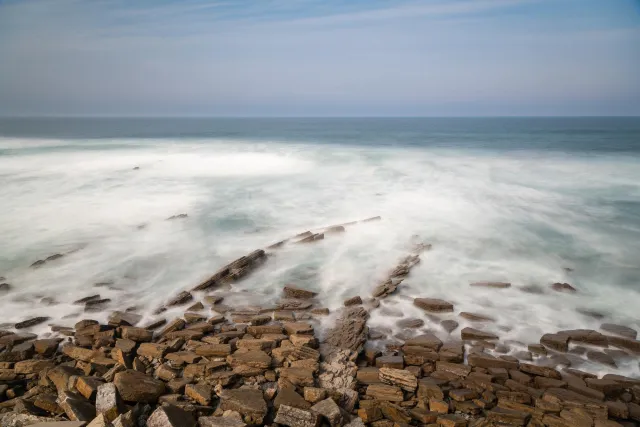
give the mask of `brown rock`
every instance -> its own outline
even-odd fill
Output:
[[[363,408],[358,409],[358,417],[365,423],[371,423],[379,420],[383,418],[383,416],[379,406],[375,405],[376,406],[371,406]]]
[[[171,405],[164,405],[158,407],[149,417],[146,422],[146,427],[196,427],[196,420],[191,413],[177,406]]]
[[[473,390],[469,389],[458,389],[449,391],[449,397],[454,400],[459,402],[471,400],[475,399],[479,397],[477,392]]]
[[[58,393],[68,390],[69,379],[73,376],[80,376],[84,373],[79,369],[68,366],[63,365],[59,365],[52,369],[47,372],[47,378],[54,384],[58,391]]]
[[[366,322],[369,316],[368,312],[361,306],[346,308],[336,323],[336,326],[327,332],[325,341],[329,346],[344,349],[348,349],[359,353],[362,349],[367,338],[368,332],[366,326]]]
[[[310,410],[305,410],[284,405],[281,405],[274,420],[274,421],[279,424],[292,427],[317,427],[320,425],[321,419],[320,415]]]
[[[296,392],[294,387],[290,383],[285,386],[281,387],[273,403],[277,411],[281,405],[285,405],[301,409],[309,409],[311,406],[311,404]]]
[[[148,330],[141,328],[130,326],[125,326],[121,328],[121,332],[122,338],[131,340],[137,342],[150,342],[153,337],[153,331]]]
[[[355,296],[353,297],[348,299],[344,301],[343,305],[346,307],[357,305],[361,305],[362,304],[362,300],[360,296]]]
[[[81,376],[76,383],[76,388],[80,394],[88,400],[95,400],[98,388],[100,385],[104,384],[103,380],[100,378],[88,376]]]
[[[198,346],[195,350],[196,355],[200,356],[209,357],[225,357],[231,354],[231,344],[209,344],[205,345]]]
[[[314,373],[313,369],[298,367],[290,367],[286,368],[280,368],[280,378],[288,381],[293,385],[302,387],[315,385]]]
[[[43,339],[37,340],[33,342],[35,352],[42,355],[46,357],[50,357],[55,353],[58,348],[59,344],[62,340],[58,338],[54,338],[52,339]]]
[[[595,351],[588,351],[586,354],[589,360],[614,367],[617,367],[615,360],[610,355],[603,352]]]
[[[289,285],[284,287],[283,291],[285,298],[300,299],[309,299],[314,298],[318,293],[314,292]]]
[[[126,401],[133,402],[153,403],[157,401],[158,397],[164,393],[165,387],[163,382],[154,379],[142,373],[132,370],[125,370],[127,371],[117,373],[114,378],[114,383],[122,399]]]
[[[428,312],[449,312],[453,311],[453,305],[446,301],[440,299],[428,298],[415,298],[414,301],[414,305]]]
[[[304,387],[304,399],[309,402],[313,404],[325,399],[327,395],[327,390],[321,388],[311,387]]]
[[[475,282],[470,284],[470,286],[475,287],[495,288],[500,289],[510,288],[511,287],[511,283],[503,282]]]
[[[242,352],[243,353],[237,352],[227,357],[227,362],[231,367],[235,367],[240,365],[244,365],[256,368],[263,369],[268,369],[271,365],[271,357],[263,351],[253,350],[252,351]],[[198,353],[198,349],[196,349],[196,353]]]
[[[609,345],[628,350],[636,354],[640,354],[640,341],[621,337],[608,336],[607,339]]]
[[[517,369],[519,364],[516,362],[500,359],[495,358],[485,354],[475,353],[468,356],[468,362],[472,367],[491,368],[504,368],[508,370],[511,369]]]
[[[50,317],[33,317],[35,318],[28,319],[24,321],[17,323],[14,326],[15,329],[22,329],[27,328],[38,325],[47,321],[50,320]]]
[[[437,425],[444,427],[467,427],[467,419],[459,415],[450,414],[448,415],[442,415],[438,416],[437,421]]]
[[[388,384],[397,386],[404,390],[411,392],[415,392],[418,384],[417,379],[411,372],[405,370],[390,368],[383,368],[385,367],[379,369],[379,376],[381,383]]]
[[[471,373],[471,368],[470,366],[458,363],[452,363],[448,362],[438,361],[436,364],[436,371],[441,371],[450,373],[458,377],[464,378]]]
[[[169,348],[166,345],[154,343],[141,343],[136,353],[140,356],[144,356],[150,358],[161,358],[165,355]]]
[[[630,339],[637,339],[637,330],[633,329],[626,326],[608,323],[605,323],[600,326],[600,329],[606,332]]]
[[[499,408],[495,408],[495,409],[487,412],[487,421],[497,424],[504,424],[512,426],[525,426],[531,417],[530,413]]]
[[[466,312],[462,312],[458,315],[463,318],[464,318],[473,322],[495,322],[495,319],[491,317],[474,313]]]
[[[96,412],[95,407],[79,396],[73,393],[66,391],[62,391],[58,397],[58,405],[62,408],[69,419],[73,421],[90,421],[95,418]]]
[[[402,356],[394,356],[391,355],[387,356],[381,356],[376,359],[376,368],[387,368],[402,369],[404,366],[404,361]]]
[[[55,365],[53,361],[45,360],[40,360],[33,359],[17,362],[14,366],[14,370],[16,374],[30,374],[37,373],[44,370],[49,369],[54,367]]]
[[[433,334],[431,333],[425,333],[409,339],[405,343],[406,346],[415,346],[424,347],[436,351],[440,349],[442,345],[442,341]]]
[[[396,321],[396,325],[402,328],[406,328],[413,329],[422,327],[425,324],[424,320],[417,318],[409,318],[407,319],[403,319]]]
[[[520,370],[523,372],[534,375],[541,376],[549,378],[558,379],[558,380],[562,379],[561,373],[554,369],[549,367],[541,366],[525,363],[520,363]]]
[[[576,288],[567,283],[555,283],[551,285],[552,289],[559,292],[568,292],[573,293],[577,292]]]
[[[543,346],[550,348],[557,351],[564,352],[568,352],[568,346],[569,336],[561,334],[546,334],[541,337],[540,342]]]
[[[489,341],[494,340],[498,340],[499,338],[498,336],[492,333],[487,332],[468,327],[461,330],[461,336],[462,340],[484,340]]]
[[[433,399],[429,399],[429,410],[436,413],[441,414],[446,414],[448,413],[450,408],[448,403],[444,401],[431,398]]]
[[[382,384],[372,384],[367,386],[366,395],[378,400],[400,402],[404,400],[402,391],[399,387],[395,386],[388,385]]]
[[[187,384],[185,387],[185,395],[193,400],[199,404],[205,406],[211,405],[212,391],[211,387],[205,384]]]
[[[182,291],[176,296],[167,302],[166,306],[169,307],[183,305],[193,300],[193,296],[188,292],[186,291]]]
[[[459,324],[454,320],[444,320],[440,322],[441,327],[446,331],[449,333],[453,332],[454,330],[458,328]]]
[[[231,390],[223,390],[220,396],[220,408],[223,410],[230,410],[239,412],[247,423],[261,425],[267,413],[267,405],[265,401],[261,390],[251,389],[235,389]]]

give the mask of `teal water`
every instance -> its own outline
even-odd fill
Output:
[[[45,312],[58,323],[72,323],[84,314],[71,301],[96,293],[113,300],[109,309],[135,306],[149,318],[156,307],[179,290],[190,288],[229,260],[308,229],[380,215],[383,221],[356,225],[343,234],[309,246],[290,245],[277,252],[262,269],[224,294],[230,305],[273,303],[285,282],[319,290],[321,303],[335,310],[347,296],[366,295],[407,251],[413,235],[435,245],[405,283],[400,295],[385,301],[388,311],[407,316],[423,316],[405,297],[436,297],[453,301],[457,309],[495,316],[497,323],[488,327],[508,339],[534,343],[542,333],[569,328],[597,328],[603,320],[640,327],[637,309],[640,299],[640,122],[638,118],[577,118],[435,119],[0,119],[0,274],[14,288],[0,299],[4,322],[12,323]],[[514,287],[500,292],[468,287],[469,281],[508,280]],[[548,286],[557,281],[572,283],[580,291],[574,295],[553,293]],[[68,254],[38,269],[28,268],[31,263],[54,253]],[[395,326],[396,317],[373,315],[371,326]],[[94,282],[112,281],[115,289],[93,287]],[[522,292],[525,286],[540,286],[541,295]],[[168,216],[187,212],[186,220],[164,221]],[[580,313],[586,309],[602,314],[601,320]],[[55,305],[44,305],[42,297],[55,299]],[[632,374],[639,367],[623,367]]]

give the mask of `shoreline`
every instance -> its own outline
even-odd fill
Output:
[[[40,339],[26,331],[51,319],[39,316],[14,325],[19,332],[0,332],[0,425],[21,425],[36,420],[77,420],[92,427],[148,426],[153,427],[270,425],[309,426],[325,425],[380,426],[436,424],[445,427],[497,425],[597,426],[636,425],[640,422],[640,380],[607,373],[601,378],[571,367],[582,358],[610,367],[622,360],[638,363],[640,347],[636,331],[623,325],[603,324],[600,331],[584,329],[546,333],[534,344],[502,341],[498,332],[483,326],[493,324],[490,317],[463,311],[457,314],[475,325],[461,328],[457,321],[439,317],[458,310],[450,302],[425,296],[412,301],[428,318],[438,322],[448,339],[442,340],[432,332],[420,330],[426,323],[418,317],[392,321],[404,331],[391,337],[392,330],[369,328],[366,323],[385,297],[402,292],[402,282],[432,246],[415,240],[411,252],[400,260],[385,280],[373,288],[371,296],[354,296],[344,301],[344,307],[332,314],[337,321],[321,335],[316,327],[329,310],[316,305],[316,293],[287,284],[282,291],[282,299],[273,307],[228,307],[220,296],[202,294],[240,280],[269,260],[262,248],[232,262],[192,289],[178,293],[155,311],[158,316],[171,308],[185,311],[181,318],[160,320],[141,326],[142,316],[125,310],[112,312],[106,325],[90,319],[92,309],[100,310],[104,301],[98,294],[75,302],[85,305],[88,319],[77,322],[73,328],[51,327],[61,338]],[[353,222],[302,233],[269,246],[266,250],[276,250],[284,244],[310,244],[345,230]],[[512,285],[505,282],[477,282],[469,285],[497,292]],[[576,292],[568,282],[550,285],[556,292]],[[205,315],[207,306],[218,315]],[[515,356],[505,353],[523,347]],[[377,216],[360,222],[380,220]]]

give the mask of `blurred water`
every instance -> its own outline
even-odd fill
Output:
[[[381,215],[382,221],[356,225],[313,245],[289,245],[276,252],[260,270],[233,288],[239,293],[227,297],[230,305],[274,303],[286,282],[318,290],[322,304],[335,309],[349,296],[366,296],[409,249],[409,240],[416,234],[434,246],[401,287],[401,294],[383,303],[409,316],[425,316],[402,296],[444,298],[454,303],[457,311],[479,312],[495,317],[501,337],[534,343],[544,332],[581,327],[597,328],[602,321],[620,322],[639,329],[640,229],[640,122],[636,119],[457,119],[247,120],[186,120],[0,121],[0,273],[14,289],[0,298],[2,322],[13,323],[35,315],[51,316],[56,324],[69,324],[86,315],[72,301],[96,293],[113,300],[109,309],[137,306],[147,317],[160,304],[182,289],[189,289],[230,260],[308,229]],[[485,280],[510,281],[513,288],[497,291],[469,287],[469,282]],[[557,281],[572,283],[580,291],[574,295],[553,293],[548,286]],[[35,270],[28,265],[55,253],[68,254]],[[370,325],[392,326],[397,319],[375,313]],[[605,320],[597,320],[579,313],[582,308],[602,312]],[[541,294],[524,293],[519,288],[534,284],[546,290]],[[115,289],[92,287],[95,282],[112,281]],[[189,218],[165,221],[168,216],[187,212]],[[58,302],[50,306],[38,302],[45,296]],[[91,318],[106,318],[106,314],[91,313]],[[636,373],[637,365],[624,368]]]

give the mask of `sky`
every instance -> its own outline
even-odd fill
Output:
[[[182,0],[0,0],[0,116],[68,116],[395,116],[640,115],[640,0]]]

